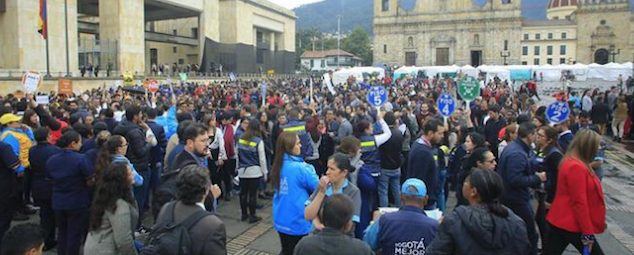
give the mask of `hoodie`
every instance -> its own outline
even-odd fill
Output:
[[[492,214],[486,206],[482,205],[476,205],[472,206],[461,206],[457,208],[449,215],[444,220],[440,225],[435,238],[427,250],[427,255],[450,254],[458,255],[465,254],[475,254],[482,255],[486,254],[497,255],[515,255],[528,254],[530,246],[527,235],[526,228],[523,221],[509,209],[504,207],[509,213],[508,217],[504,218]]]

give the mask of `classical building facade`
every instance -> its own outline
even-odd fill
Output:
[[[418,0],[412,9],[406,10],[399,4],[399,0],[375,0],[374,27],[374,62],[392,65],[462,65],[469,64],[475,66],[485,64],[534,65],[570,63],[601,63],[634,61],[634,20],[628,0],[551,0],[548,5],[547,20],[532,21],[523,19],[521,12],[521,0],[487,0],[483,6],[478,6],[471,0]]]
[[[81,65],[100,66],[103,71],[110,65],[114,71],[138,73],[149,73],[153,64],[197,65],[205,72],[222,66],[223,70],[243,73],[273,70],[277,73],[294,73],[295,43],[295,13],[266,0],[47,0],[50,55],[50,68],[54,73],[65,72],[67,64],[75,77]],[[35,70],[42,71],[46,69],[45,41],[38,32],[39,1],[9,0],[0,0],[0,70]],[[68,44],[69,60],[65,59]],[[69,31],[67,41],[65,31]]]

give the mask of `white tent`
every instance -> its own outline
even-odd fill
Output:
[[[378,73],[378,76],[375,78],[382,79],[385,77],[385,69],[378,67],[355,67],[348,69],[343,69],[339,71],[333,73],[333,84],[337,85],[345,83],[350,76],[354,76],[357,80],[359,82],[363,81],[365,77],[366,78],[374,74],[374,73]]]
[[[496,77],[503,81],[507,79],[510,83],[510,72],[509,70],[499,66],[488,66],[484,65],[477,68],[481,72],[486,73],[486,80],[487,84],[490,80],[492,80]]]
[[[453,73],[458,73],[459,71],[459,67],[454,65],[455,66],[429,66],[421,68],[427,73],[425,74],[429,77],[434,77],[438,74]]]
[[[466,65],[462,67],[460,67],[459,71],[468,76],[471,76],[477,78],[479,74],[479,70],[476,68],[470,65]]]
[[[394,71],[393,77],[396,79],[396,78],[400,78],[403,74],[408,75],[409,75],[413,78],[414,76],[415,78],[419,71],[423,69],[422,67],[410,66],[404,66]]]
[[[562,71],[561,66],[554,66],[547,64],[546,65],[540,66],[533,68],[533,72],[535,72],[536,73],[538,78],[543,78],[543,81],[547,81],[549,82],[556,81],[560,81],[562,76]]]
[[[560,65],[558,66],[561,70],[566,71],[570,71],[574,76],[576,81],[586,81],[588,78],[589,67],[586,65],[579,63],[572,65]]]
[[[633,72],[632,68],[630,65],[614,63],[609,63],[604,66],[608,70],[607,74],[608,76],[604,78],[604,80],[609,81],[617,81],[619,77],[619,76],[624,80],[628,78],[630,76],[632,76]]]
[[[596,63],[593,63],[588,65],[588,78],[591,79],[603,79],[603,77],[607,76],[604,66]]]

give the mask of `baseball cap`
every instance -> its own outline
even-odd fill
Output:
[[[11,113],[7,113],[7,114],[2,115],[2,117],[0,117],[0,124],[5,125],[11,122],[14,122],[22,120],[22,117],[16,115]]]
[[[402,186],[401,193],[404,195],[423,197],[427,195],[427,191],[425,183],[422,180],[414,178],[410,178],[405,181]],[[417,191],[414,191],[409,188],[413,188]]]

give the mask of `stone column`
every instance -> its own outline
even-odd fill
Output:
[[[199,17],[199,44],[198,48],[199,52],[199,60],[201,63],[201,67],[207,67],[212,60],[217,64],[219,63],[219,49],[218,44],[220,40],[219,9],[219,0],[203,0],[203,10]],[[205,45],[208,38],[215,45]],[[216,56],[209,56],[205,57],[205,54],[213,54]],[[207,51],[204,47],[208,47]],[[206,63],[203,63],[203,59]]]
[[[145,41],[144,0],[109,0],[99,2],[99,19],[100,39],[105,40],[116,41],[117,45],[117,69],[122,72],[139,73],[144,73],[145,67]]]

